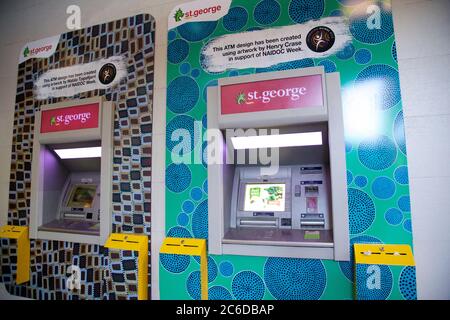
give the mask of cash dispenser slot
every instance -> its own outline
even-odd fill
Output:
[[[278,220],[274,218],[275,219],[250,219],[240,218],[239,221],[239,226],[242,227],[277,227],[278,225]]]

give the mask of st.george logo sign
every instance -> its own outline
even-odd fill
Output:
[[[74,106],[70,106],[61,108],[42,111],[41,122],[41,128],[40,132],[43,133],[57,132],[75,130],[84,129],[97,128],[99,124],[99,103],[90,103],[88,104]]]

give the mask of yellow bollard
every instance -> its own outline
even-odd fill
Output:
[[[112,233],[107,240],[104,245],[106,247],[111,249],[126,250],[138,251],[138,300],[148,300],[148,236],[146,235]]]
[[[21,284],[30,281],[30,251],[29,228],[26,226],[17,226],[8,225],[0,227],[0,238],[17,239],[17,265],[16,284]]]
[[[175,238],[169,237],[164,239],[163,243],[160,250],[160,253],[165,254],[187,255],[194,256],[200,256],[201,299],[204,300],[208,300],[208,266],[206,250],[206,239],[179,238]]]

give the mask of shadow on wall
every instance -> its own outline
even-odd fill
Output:
[[[18,296],[12,295],[8,292],[4,284],[5,283],[0,283],[0,300],[34,300],[32,299],[26,298]]]

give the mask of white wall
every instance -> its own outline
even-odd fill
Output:
[[[394,13],[402,90],[405,112],[407,146],[409,155],[414,241],[417,267],[419,298],[426,299],[438,298],[450,299],[450,234],[448,230],[450,219],[450,164],[450,146],[448,142],[450,135],[450,71],[450,2],[446,0],[393,0]],[[6,223],[8,203],[9,175],[18,52],[26,42],[66,32],[66,7],[73,4],[80,5],[83,27],[113,20],[144,12],[152,14],[157,20],[155,62],[155,76],[152,187],[152,251],[157,252],[164,234],[164,165],[165,131],[167,16],[174,5],[187,1],[151,0],[1,0],[0,5],[0,28],[3,32],[0,40],[0,225]],[[152,269],[152,280],[158,278],[158,266]],[[153,285],[153,298],[159,298],[158,287]],[[159,266],[155,254],[152,259],[152,265]]]
[[[393,0],[393,7],[400,75],[401,89],[403,100],[408,158],[412,221],[417,278],[418,299],[450,299],[450,123],[450,0]]]

